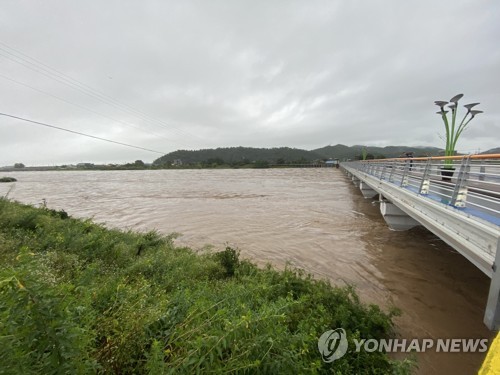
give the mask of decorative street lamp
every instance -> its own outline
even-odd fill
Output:
[[[459,94],[451,98],[449,102],[443,101],[437,101],[433,102],[441,109],[436,113],[441,115],[445,126],[446,134],[445,156],[451,156],[455,155],[457,142],[460,136],[467,127],[467,126],[477,114],[484,112],[477,110],[472,110],[472,108],[481,103],[473,103],[464,105],[467,111],[460,124],[456,127],[456,119],[458,111],[458,102],[463,96],[463,94]],[[444,165],[444,169],[453,170],[452,164],[453,164],[451,159],[445,159]],[[448,119],[447,113],[450,112],[444,109],[447,104],[451,111],[451,125]]]

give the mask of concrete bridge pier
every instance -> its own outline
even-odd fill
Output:
[[[355,186],[358,187],[360,184],[360,180],[356,177],[353,175],[352,177],[352,181]]]
[[[384,199],[380,199],[380,209],[381,213],[389,227],[393,230],[398,231],[402,231],[410,229],[416,226],[420,225],[420,223],[411,217],[394,204]]]
[[[379,193],[369,186],[369,185],[362,181],[360,181],[359,187],[364,198],[372,198],[376,197]]]
[[[492,273],[489,292],[487,304],[484,318],[484,322],[487,327],[491,330],[495,330],[495,331],[500,329],[500,238],[497,244],[496,256],[492,269],[493,271]]]

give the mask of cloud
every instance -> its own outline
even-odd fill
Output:
[[[144,3],[125,1],[100,2],[94,0],[83,2],[47,1],[43,3],[7,2],[0,17],[0,101],[4,112],[143,147],[165,151],[242,145],[260,147],[291,146],[311,149],[329,144],[418,145],[443,146],[438,134],[443,132],[441,121],[435,113],[434,100],[447,100],[457,93],[464,92],[463,103],[479,101],[485,113],[474,120],[459,142],[459,150],[486,149],[499,146],[500,113],[497,104],[500,100],[500,54],[498,47],[500,5],[485,1],[422,1],[411,5],[393,0],[384,2],[266,1],[241,2],[223,1],[155,1]],[[32,126],[0,117],[0,166],[20,162],[27,164],[71,163],[84,161],[99,162],[152,161],[157,155]],[[4,78],[6,77],[42,91],[37,91]]]

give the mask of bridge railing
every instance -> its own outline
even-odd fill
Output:
[[[474,155],[443,157],[405,158],[382,159],[346,162],[341,165],[358,170],[374,177],[379,180],[388,182],[413,191],[421,196],[438,201],[462,210],[468,214],[482,218],[500,225],[500,154],[492,154],[488,155]]]

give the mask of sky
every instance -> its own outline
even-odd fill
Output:
[[[21,162],[27,165],[53,165],[86,162],[100,163],[151,162],[162,154],[177,150],[241,146],[252,147],[295,147],[309,150],[334,144],[383,146],[395,145],[444,147],[444,126],[433,102],[464,93],[461,103],[481,102],[477,109],[485,111],[473,120],[458,142],[458,151],[472,153],[500,147],[500,2],[481,0],[467,1],[455,0],[406,2],[397,0],[373,1],[214,0],[206,1],[96,1],[33,1],[3,0],[0,12],[0,113],[18,117],[146,149],[131,148],[0,115],[0,166]],[[461,107],[459,117],[466,113]]]

